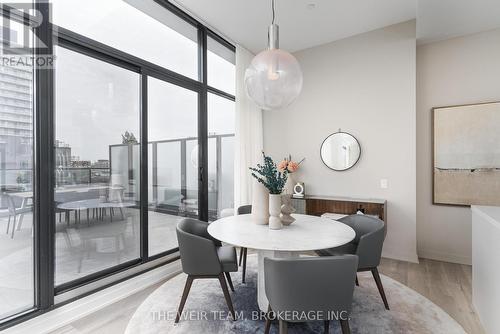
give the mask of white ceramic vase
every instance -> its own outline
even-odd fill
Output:
[[[283,193],[287,195],[293,195],[294,191],[295,181],[292,175],[293,175],[292,173],[288,173],[287,176],[287,180],[284,186]]]
[[[281,198],[281,194],[270,194],[269,197],[269,228],[273,230],[277,230],[282,229],[283,225],[280,218],[282,200]]]
[[[252,201],[252,217],[254,222],[259,225],[265,225],[269,223],[269,193],[266,187],[260,183],[254,180],[253,184]]]

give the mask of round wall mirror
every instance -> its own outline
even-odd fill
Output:
[[[361,148],[357,139],[349,133],[339,131],[328,136],[323,142],[321,146],[321,158],[324,164],[331,169],[338,171],[342,171],[352,168],[358,161],[361,154]]]

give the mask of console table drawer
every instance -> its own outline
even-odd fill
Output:
[[[303,198],[292,198],[292,205],[296,210],[297,213],[319,216],[325,213],[333,213],[351,215],[349,214],[354,214],[358,211],[362,211],[364,214],[377,216],[382,220],[387,223],[386,219],[387,215],[387,204],[385,200],[381,200],[375,199],[365,200],[350,198],[313,196]]]

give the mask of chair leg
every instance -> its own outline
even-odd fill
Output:
[[[356,286],[359,286],[359,283],[358,278],[356,273],[356,277],[355,280]]]
[[[10,225],[11,217],[9,214],[7,227],[6,234],[9,234]]]
[[[181,299],[177,314],[175,319],[175,323],[178,323],[181,315],[191,287],[193,280],[194,279],[190,276],[188,276],[186,280],[186,281],[183,293]]]
[[[244,248],[242,247],[240,247],[239,263],[240,268],[242,264],[242,263]]]
[[[246,275],[246,271],[247,253],[247,248],[245,248],[243,252],[243,259],[242,276],[242,283],[245,284]]]
[[[324,323],[324,332],[325,334],[329,334],[329,320],[325,320]]]
[[[279,334],[286,334],[288,333],[288,329],[287,322],[283,320],[279,320]]]
[[[21,229],[24,216],[24,214],[20,214],[18,222],[18,225],[17,230],[20,231]]]
[[[227,281],[232,292],[235,292],[231,277],[229,272],[225,272],[224,274],[225,274]]]
[[[221,273],[218,278],[219,278],[220,284],[224,294],[229,311],[234,320],[236,320],[236,318],[233,306],[226,282],[224,276],[225,275]]]
[[[375,281],[380,294],[382,298],[386,309],[389,310],[389,306],[388,303],[384,290],[377,268],[373,268],[371,271]]]
[[[350,330],[349,320],[340,320],[341,330],[342,328],[342,334],[349,334],[351,333]]]
[[[264,334],[269,334],[271,323],[271,314],[272,310],[270,305],[268,305],[268,311],[267,311],[265,327]]]
[[[12,228],[11,239],[13,239],[16,227],[16,215],[14,215],[13,218],[13,223]]]

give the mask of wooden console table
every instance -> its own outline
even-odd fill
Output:
[[[334,213],[350,215],[351,214],[355,214],[358,210],[368,215],[376,215],[382,220],[387,223],[386,219],[387,215],[387,201],[380,199],[360,199],[344,197],[316,196],[307,196],[304,198],[296,198],[292,197],[292,205],[296,209],[296,213],[320,216],[325,213]]]

